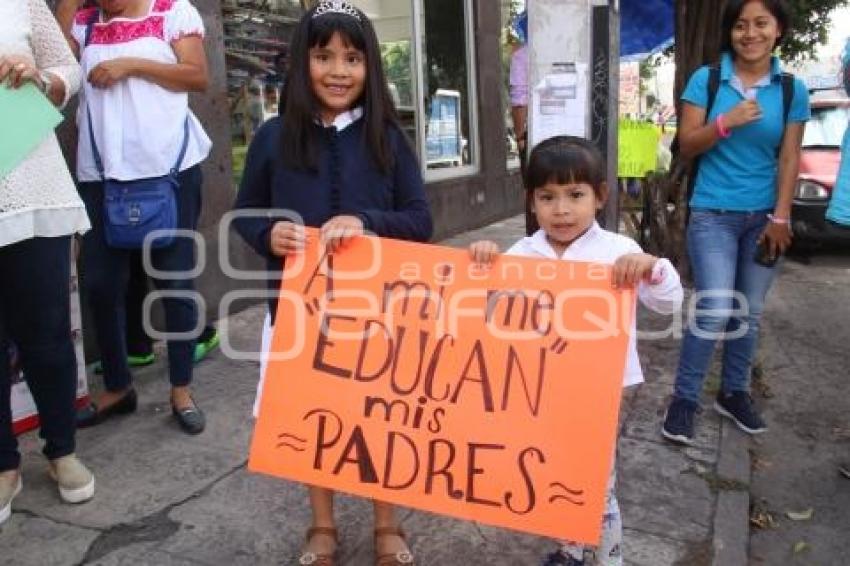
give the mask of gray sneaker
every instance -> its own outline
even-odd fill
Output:
[[[0,473],[0,524],[6,521],[11,515],[11,505],[13,500],[20,492],[22,488],[22,482],[21,475],[19,470],[13,470]]]
[[[49,473],[52,479],[57,482],[61,499],[67,503],[81,503],[89,500],[94,496],[95,488],[95,480],[93,475],[80,461],[75,454],[62,457],[49,461]]]

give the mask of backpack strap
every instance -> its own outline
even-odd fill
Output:
[[[89,19],[86,26],[85,36],[83,48],[87,47],[90,43],[93,30],[95,24],[98,20],[100,16],[100,9],[94,9]]]
[[[782,92],[783,114],[783,126],[782,133],[779,144],[776,150],[776,156],[779,157],[784,139],[785,131],[785,127],[787,126],[788,118],[794,95],[794,82],[795,78],[793,74],[785,72],[783,72],[780,77]]]
[[[719,64],[713,64],[708,67],[709,75],[707,85],[707,100],[705,118],[705,123],[708,123],[709,115],[714,105],[720,84],[720,68]]]

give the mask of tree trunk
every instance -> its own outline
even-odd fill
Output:
[[[721,37],[721,19],[726,0],[701,0],[697,2],[685,0],[675,0],[675,60],[676,68],[674,92],[678,116],[682,116],[680,98],[689,77],[699,67],[719,60]],[[687,214],[687,188],[690,165],[678,155],[674,154],[669,174],[665,177],[648,179],[647,186],[650,192],[651,206],[650,231],[651,249],[670,258],[685,278],[690,278],[685,242],[685,229]]]

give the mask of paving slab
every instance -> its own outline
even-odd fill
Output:
[[[88,547],[100,533],[95,530],[83,528],[70,524],[60,523],[34,515],[16,513],[14,518],[0,526],[0,566],[15,566],[27,564],[43,566],[57,566],[80,563],[85,555]]]
[[[624,561],[627,566],[677,566],[684,564],[691,565],[695,564],[687,561],[693,545],[689,543],[647,533],[639,530],[624,528],[624,538],[623,549]]]
[[[715,500],[716,496],[707,483],[698,473],[695,463],[675,447],[625,438],[621,438],[619,443],[618,462],[618,497],[626,526],[637,528],[643,532],[687,542],[701,542],[710,538]]]

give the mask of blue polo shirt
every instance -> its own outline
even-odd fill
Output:
[[[694,192],[690,203],[690,207],[742,211],[773,210],[776,198],[777,168],[777,151],[783,134],[783,108],[780,64],[778,58],[772,57],[770,75],[754,86],[755,98],[762,110],[762,116],[758,121],[733,129],[730,138],[721,139],[708,151],[700,157]],[[711,123],[718,114],[727,112],[746,98],[741,90],[740,82],[735,75],[731,55],[723,53],[720,64],[720,84],[708,119]],[[683,101],[702,108],[707,107],[708,95],[709,67],[699,68],[691,77],[682,96]],[[787,122],[806,122],[810,116],[808,91],[804,83],[795,77],[793,94]]]

